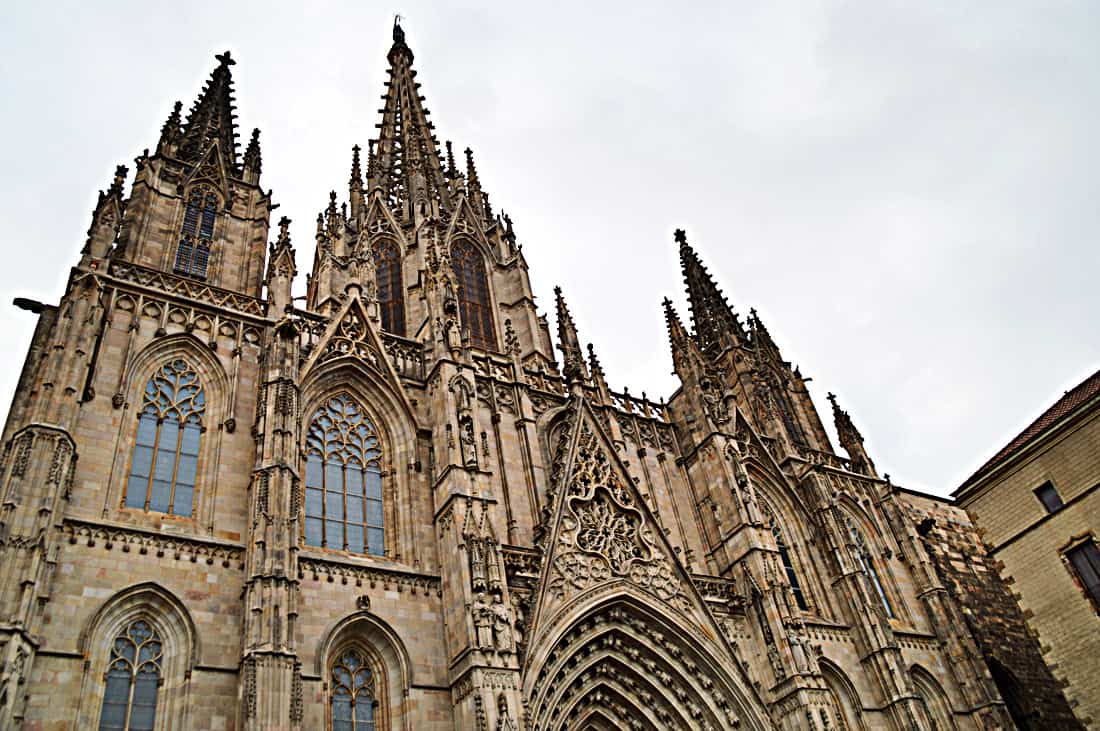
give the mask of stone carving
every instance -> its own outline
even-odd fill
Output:
[[[476,646],[482,649],[493,649],[493,628],[494,618],[492,609],[486,601],[485,592],[479,592],[471,606],[470,610],[475,628]]]
[[[649,521],[637,502],[634,492],[613,467],[598,438],[586,424],[581,424],[582,431],[568,484],[561,498],[565,500],[560,523],[557,548],[549,588],[558,598],[615,578],[625,579],[675,606],[687,607],[688,602],[680,581],[673,569],[673,560],[660,548]]]
[[[368,333],[366,320],[359,307],[353,304],[347,311],[325,346],[324,350],[320,356],[318,362],[324,362],[338,357],[349,356],[366,361],[377,369],[383,369],[383,361]]]
[[[490,610],[493,619],[492,628],[494,647],[500,652],[511,652],[513,648],[512,615],[511,609],[505,605],[499,595],[495,595],[493,604]]]

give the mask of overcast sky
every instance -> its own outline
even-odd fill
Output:
[[[378,119],[393,13],[400,11],[438,135],[476,151],[479,175],[495,206],[512,215],[542,310],[552,315],[552,286],[562,285],[584,342],[594,342],[613,388],[665,398],[676,388],[659,301],[668,294],[687,315],[673,231],[682,226],[737,310],[758,309],[788,359],[799,365],[831,430],[825,392],[834,390],[861,430],[879,469],[907,486],[945,494],[1068,389],[1100,367],[1100,204],[1100,4],[1093,2],[795,2],[451,4],[400,3],[21,3],[7,9],[0,33],[0,208],[7,259],[0,271],[0,333],[7,345],[0,369],[0,399],[6,409],[31,333],[33,316],[7,305],[15,295],[56,302],[85,237],[97,191],[109,183],[114,167],[154,146],[174,99],[189,107],[222,50],[232,49],[242,144],[253,126],[262,128],[263,182],[290,218],[302,272],[312,264],[313,221],[333,188],[346,199],[351,145],[366,144]]]

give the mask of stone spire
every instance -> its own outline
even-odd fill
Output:
[[[560,287],[554,287],[559,344],[563,357],[563,364],[562,373],[568,383],[583,382],[587,381],[588,375],[575,325],[563,296]]]
[[[423,105],[424,98],[419,94],[420,84],[415,81],[416,72],[411,68],[414,56],[405,41],[405,33],[395,20],[392,46],[388,55],[389,65],[387,87],[379,130],[374,150],[374,160],[368,184],[369,190],[381,189],[397,213],[407,210],[411,213],[411,201],[421,196],[437,197],[444,208],[449,208],[450,202],[436,138],[432,132],[434,125],[428,120],[429,112]]]
[[[854,424],[848,412],[839,407],[835,394],[829,392],[827,397],[832,406],[834,422],[840,445],[848,454],[856,471],[866,474],[875,475],[875,468],[867,453],[863,444],[864,440],[861,434]]]
[[[696,339],[705,353],[712,356],[743,341],[746,335],[737,316],[692,247],[688,243],[684,229],[676,229],[675,239],[678,244],[684,279],[691,309]]]
[[[351,207],[351,216],[352,220],[357,221],[363,208],[364,197],[363,192],[363,179],[360,160],[360,146],[356,144],[352,149],[352,162],[349,183],[349,199]]]
[[[292,245],[289,231],[290,219],[284,216],[279,220],[279,232],[276,242],[269,248],[268,267],[265,282],[267,289],[270,316],[280,319],[292,306],[292,288],[293,280],[297,273],[295,251]]]
[[[160,139],[158,143],[158,153],[163,154],[171,154],[174,150],[174,146],[179,139],[182,133],[181,126],[181,116],[182,102],[176,100],[172,111],[162,127]]]
[[[230,51],[215,56],[219,63],[191,109],[183,129],[178,156],[187,161],[198,161],[214,141],[219,143],[222,154],[229,165],[235,169],[237,164],[237,142],[236,119],[230,66],[236,63],[231,57]]]
[[[695,345],[683,324],[670,299],[666,297],[662,302],[669,336],[675,371],[683,380],[687,364],[688,354],[694,349]]]
[[[247,183],[258,184],[262,168],[262,157],[259,139],[260,131],[258,128],[254,128],[250,140],[243,157],[243,169],[242,174]]]
[[[103,258],[107,255],[117,235],[127,203],[123,197],[123,187],[128,171],[125,166],[119,164],[116,168],[113,180],[107,191],[100,191],[85,245],[82,253],[93,258]]]

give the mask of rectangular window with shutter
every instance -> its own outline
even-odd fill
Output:
[[[1065,555],[1084,591],[1093,603],[1094,608],[1100,613],[1100,549],[1093,540],[1076,546],[1067,551]]]

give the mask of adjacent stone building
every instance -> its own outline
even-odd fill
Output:
[[[1001,449],[955,492],[958,503],[972,515],[1000,568],[1001,575],[1017,595],[1032,630],[1038,637],[1045,659],[1063,685],[1078,717],[1091,729],[1100,724],[1100,550],[1097,545],[1100,528],[1100,371],[1068,392],[1007,445]],[[1039,702],[1026,696],[1030,683],[1008,671],[1002,682],[1020,686],[1021,713],[1035,713]]]
[[[1020,702],[990,671],[995,654],[972,615],[997,612],[1032,652],[1013,655],[1016,677],[1038,677],[1047,671],[961,509],[906,491],[881,477],[848,414],[832,401],[843,457],[833,449],[800,370],[791,367],[755,311],[745,321],[730,307],[682,231],[676,234],[691,311],[690,330],[666,299],[667,336],[681,387],[665,402],[612,389],[591,345],[584,349],[560,290],[555,301],[557,347],[533,296],[519,234],[490,204],[469,149],[461,170],[449,142],[438,147],[402,29],[395,26],[381,122],[365,150],[354,146],[346,201],[333,194],[315,222],[316,251],[302,300],[292,296],[300,274],[287,218],[269,231],[272,196],[262,188],[259,131],[239,155],[229,53],[224,54],[185,119],[177,103],[154,149],[141,155],[127,196],[125,167],[99,199],[84,248],[57,305],[18,300],[39,317],[5,429],[0,478],[0,729],[492,730],[633,729],[939,730],[1011,728]],[[1052,680],[1043,687],[1043,729],[1076,727]]]

